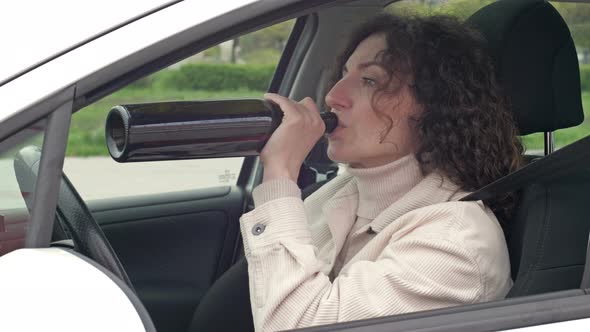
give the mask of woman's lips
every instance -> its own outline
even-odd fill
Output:
[[[340,132],[347,127],[339,123],[333,131],[326,136],[329,138],[333,138]]]
[[[325,135],[329,138],[333,137],[335,134],[341,131],[347,127],[342,121],[342,120],[334,110],[335,109],[333,109],[329,111],[335,114],[338,119],[337,125],[331,133]]]

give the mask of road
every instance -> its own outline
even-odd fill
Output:
[[[64,166],[64,170],[84,200],[89,200],[188,190],[236,183],[243,158],[233,158],[130,163],[117,163],[109,157],[90,157],[86,158],[74,157],[67,157]],[[12,160],[0,159],[0,202],[3,208],[14,207],[25,207],[12,168]]]
[[[109,157],[91,157],[85,158],[67,157],[64,166],[64,171],[84,200],[89,200],[146,194],[188,190],[236,183],[243,158],[233,158],[198,160],[168,161],[133,163],[117,163]],[[13,168],[13,161],[9,159],[0,159],[0,209],[25,207]]]
[[[109,157],[90,157],[86,158],[68,157],[64,164],[64,171],[85,200],[167,192],[188,190],[236,183],[243,158],[234,158],[172,161],[129,163],[118,163]]]

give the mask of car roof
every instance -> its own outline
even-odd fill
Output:
[[[3,106],[0,110],[0,122],[14,115],[47,97],[110,65],[119,60],[186,30],[237,9],[262,3],[263,8],[292,3],[297,1],[287,0],[266,1],[262,0],[228,0],[211,2],[204,6],[201,0],[189,0],[172,2],[159,0],[149,0],[149,6],[129,6],[125,11],[125,15],[119,15],[114,19],[109,19],[110,29],[100,18],[108,15],[108,11],[101,11],[97,18],[89,20],[89,28],[84,28],[86,35],[72,34],[63,38],[55,45],[49,43],[45,46],[39,46],[39,54],[25,60],[11,59],[14,69],[3,69],[0,84],[0,98],[3,102]],[[52,9],[57,12],[65,11],[69,2],[65,0],[59,0]],[[52,33],[68,30],[62,26],[50,29]],[[38,52],[33,45],[20,51]],[[70,12],[63,15],[56,15],[67,22]],[[12,37],[12,44],[18,43],[18,37]],[[109,0],[107,6],[114,6],[114,0]],[[24,10],[19,5],[16,12]],[[34,34],[27,31],[25,36]],[[129,23],[120,26],[124,21]],[[41,61],[42,65],[34,66]],[[8,12],[4,16],[12,16]],[[44,50],[48,54],[40,54]],[[21,36],[20,31],[15,36]],[[20,66],[15,65],[20,60]],[[77,22],[81,25],[86,23]]]
[[[119,26],[177,1],[165,0],[132,0],[128,1],[108,0],[91,2],[68,0],[56,0],[45,2],[26,0],[9,2],[8,10],[0,10],[0,29],[5,32],[12,31],[14,33],[3,33],[3,49],[11,51],[4,52],[0,64],[0,85],[21,73],[54,57]]]

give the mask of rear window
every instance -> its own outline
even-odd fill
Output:
[[[571,32],[576,48],[580,67],[582,102],[586,120],[580,125],[570,128],[554,131],[554,141],[556,150],[576,141],[590,134],[590,121],[586,115],[590,106],[590,4],[577,2],[560,2],[550,2],[563,17]],[[418,15],[433,15],[440,14],[454,16],[464,20],[481,8],[496,1],[494,0],[402,0],[391,4],[384,9],[388,12],[397,14]],[[527,154],[544,155],[544,133],[536,133],[521,137]]]

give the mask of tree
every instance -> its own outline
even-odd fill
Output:
[[[495,0],[402,0],[389,5],[386,10],[395,14],[424,16],[440,14],[458,17],[462,19],[466,19],[478,10],[491,3],[495,2]],[[590,48],[590,5],[585,3],[552,2],[552,4],[562,16],[568,25],[579,53]]]
[[[552,4],[562,16],[567,24],[570,30],[578,52],[585,52],[584,50],[590,49],[590,5],[583,3],[552,3]]]
[[[230,62],[234,64],[238,62],[239,55],[240,51],[240,45],[239,47],[240,38],[238,37],[233,39],[232,47],[231,52],[231,57]]]
[[[269,58],[265,57],[251,56],[252,55],[261,54],[270,55],[272,59],[278,58],[286,44],[294,23],[294,19],[289,21],[283,22],[240,37],[240,54],[244,59],[248,59],[252,62],[263,63],[268,62]]]
[[[467,18],[484,6],[495,1],[493,0],[413,0],[404,0],[392,4],[385,9],[393,14],[408,15],[428,16],[433,15],[448,15],[457,17],[463,20]]]

